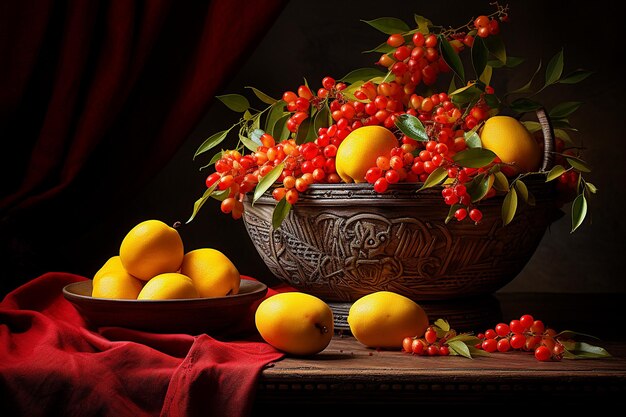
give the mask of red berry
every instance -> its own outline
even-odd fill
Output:
[[[322,85],[325,89],[330,90],[335,85],[335,81],[332,77],[328,76],[326,77],[324,77],[322,81]]]
[[[394,184],[398,182],[400,178],[399,172],[394,169],[389,169],[385,174],[385,178],[389,184]]]
[[[527,314],[525,315],[524,315],[520,318],[520,322],[521,324],[524,328],[526,330],[530,329],[534,322],[534,318],[531,315]]]
[[[497,333],[493,329],[489,329],[485,331],[485,338],[488,339],[494,339],[497,337]]]
[[[487,27],[489,24],[490,20],[487,16],[483,15],[481,15],[476,18],[474,22],[474,26],[477,28]]]
[[[500,352],[505,352],[509,351],[511,347],[509,339],[505,338],[501,338],[497,343],[497,350]]]
[[[537,360],[542,361],[547,361],[551,359],[552,353],[550,349],[548,347],[544,346],[540,346],[535,349],[534,355]]]
[[[454,215],[458,222],[464,219],[467,215],[467,210],[464,208],[460,208],[455,211]]]
[[[497,341],[494,339],[485,339],[482,343],[481,348],[487,352],[491,353],[496,351],[497,349]]]
[[[506,336],[510,333],[510,329],[508,325],[504,323],[498,323],[500,324],[496,325],[495,330],[498,335],[503,337]]]
[[[404,38],[402,34],[396,33],[398,34],[391,34],[387,40],[387,44],[390,46],[395,48],[400,46],[405,43],[404,42]]]
[[[403,351],[410,353],[412,352],[411,346],[414,339],[411,337],[405,337],[402,342],[402,347]]]
[[[388,188],[389,183],[388,182],[385,178],[386,177],[382,177],[375,181],[374,186],[374,190],[379,193],[384,193]]]
[[[439,348],[435,345],[430,345],[429,347],[428,345],[427,351],[429,356],[435,356],[439,355]]]
[[[520,334],[515,334],[511,337],[510,342],[510,346],[514,349],[521,349],[526,343],[526,338],[524,335]]]
[[[469,212],[469,216],[475,223],[479,223],[481,220],[483,216],[481,211],[478,209],[473,209]]]
[[[424,336],[425,340],[429,343],[431,344],[437,341],[437,336],[436,331],[432,329],[428,329],[425,333]]]
[[[375,183],[382,175],[382,171],[380,168],[376,167],[371,167],[366,173],[365,178],[368,183]]]
[[[540,320],[535,320],[531,326],[530,329],[531,332],[535,334],[541,334],[544,332],[545,328],[544,323]]]
[[[419,339],[415,339],[412,341],[411,348],[411,352],[415,354],[422,355],[424,352],[424,345]]]
[[[439,354],[442,356],[448,356],[450,353],[448,346],[440,346],[439,349]]]
[[[514,333],[520,334],[524,332],[525,329],[519,320],[512,320],[509,324],[510,331]]]

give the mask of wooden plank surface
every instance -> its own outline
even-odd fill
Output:
[[[254,409],[255,413],[276,413],[278,404],[284,414],[313,415],[327,414],[330,403],[334,412],[352,415],[356,413],[381,413],[385,415],[391,411],[414,410],[416,405],[482,404],[486,402],[505,405],[513,401],[532,401],[536,404],[557,404],[563,409],[589,403],[622,404],[626,390],[626,342],[620,328],[621,315],[615,315],[615,306],[623,302],[623,296],[506,295],[501,297],[503,320],[508,321],[523,313],[534,312],[558,329],[569,329],[601,336],[605,341],[597,342],[614,356],[606,359],[570,360],[539,363],[530,352],[495,353],[488,357],[465,358],[416,356],[396,350],[381,351],[364,347],[351,336],[336,334],[330,344],[323,352],[308,358],[287,357],[265,369],[260,377]]]
[[[278,404],[286,414],[296,412],[300,415],[323,415],[331,403],[336,413],[385,413],[393,410],[402,411],[409,407],[426,403],[431,405],[460,404],[507,404],[512,401],[531,401],[535,404],[559,404],[565,408],[600,401],[604,404],[620,403],[626,393],[626,343],[603,344],[614,357],[606,359],[580,360],[566,360],[551,362],[539,362],[528,352],[495,353],[490,356],[471,359],[460,357],[435,357],[417,356],[397,351],[379,351],[363,347],[351,336],[335,336],[328,348],[319,354],[309,358],[288,357],[273,364],[262,372],[255,402],[255,411],[262,414],[269,412],[274,413]]]

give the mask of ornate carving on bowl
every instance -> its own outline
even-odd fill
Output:
[[[401,293],[415,300],[442,300],[490,293],[504,285],[516,276],[534,253],[549,223],[553,207],[550,187],[539,181],[528,183],[536,201],[535,206],[523,206],[513,222],[502,228],[500,215],[501,199],[497,197],[480,204],[485,217],[478,226],[468,221],[444,223],[449,208],[441,201],[440,188],[417,192],[414,184],[398,184],[389,193],[377,194],[366,184],[314,185],[301,197],[279,229],[272,230],[271,217],[276,202],[268,195],[261,198],[253,205],[246,201],[244,220],[249,235],[268,268],[280,279],[298,289],[318,296],[327,301],[350,302],[374,291],[387,290]]]

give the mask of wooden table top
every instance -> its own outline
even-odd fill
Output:
[[[617,302],[608,296],[576,304],[575,297],[557,297],[550,302],[538,295],[532,299],[541,304],[541,317],[552,319],[577,307],[597,305],[594,311],[576,323],[583,327],[572,325],[557,330],[589,331],[595,325],[599,335],[612,334],[617,337],[595,343],[604,347],[612,354],[611,358],[578,360],[566,359],[550,362],[538,362],[532,353],[519,351],[503,353],[494,353],[487,357],[466,358],[454,356],[439,357],[417,356],[397,350],[377,350],[364,347],[350,335],[336,334],[330,344],[323,352],[308,358],[286,357],[263,371],[259,383],[254,411],[275,413],[277,403],[286,413],[291,405],[301,415],[318,415],[325,412],[330,403],[335,411],[366,412],[378,412],[409,408],[419,404],[482,403],[507,403],[513,400],[528,400],[569,405],[601,400],[602,404],[623,402],[626,391],[626,341],[619,327],[613,327],[623,315],[604,319],[604,326],[593,320],[595,314],[600,315],[614,308],[607,301]],[[505,314],[519,315],[515,306],[520,304],[520,296],[502,296],[504,320],[511,320]],[[573,316],[569,321],[561,319],[561,324],[577,322]]]

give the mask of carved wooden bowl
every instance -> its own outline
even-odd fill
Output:
[[[416,192],[421,184],[395,184],[382,194],[376,193],[371,184],[315,184],[303,193],[279,228],[273,230],[271,220],[276,202],[268,192],[253,204],[245,200],[244,220],[247,231],[258,252],[268,267],[278,278],[297,289],[317,296],[328,302],[350,303],[367,294],[382,290],[397,292],[417,301],[442,301],[462,298],[487,296],[512,280],[531,258],[551,221],[558,217],[559,212],[553,182],[546,183],[544,174],[524,177],[524,181],[535,200],[535,205],[521,204],[512,222],[504,227],[501,220],[502,194],[480,202],[483,220],[477,225],[468,220],[445,223],[449,208],[443,201],[440,186]],[[554,133],[545,108],[535,111],[544,136],[542,172],[552,169],[554,158]]]
[[[502,225],[501,214],[502,196],[497,196],[480,203],[484,219],[477,225],[468,220],[444,222],[450,208],[443,203],[440,186],[416,192],[418,184],[396,184],[383,194],[376,193],[371,184],[313,184],[300,198],[280,227],[274,231],[271,224],[272,212],[276,203],[268,192],[253,204],[245,203],[244,220],[249,236],[269,269],[282,281],[300,290],[317,296],[327,301],[352,302],[364,295],[381,290],[395,291],[417,301],[450,299],[489,294],[511,281],[522,269],[534,253],[554,215],[554,192],[552,183],[545,183],[545,177],[524,180],[536,201],[534,206],[521,204],[514,220],[506,226]]]

